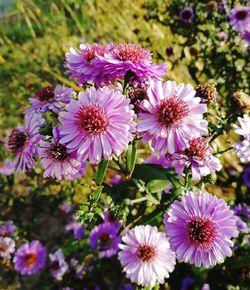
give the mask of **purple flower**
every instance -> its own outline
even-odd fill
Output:
[[[188,24],[192,23],[193,17],[194,19],[194,15],[193,8],[191,7],[186,7],[180,11],[179,16],[181,22],[187,24]]]
[[[91,232],[89,237],[90,241],[90,247],[93,249],[97,248],[100,257],[110,257],[116,254],[118,250],[118,245],[122,239],[118,236],[118,232],[119,228],[115,225],[117,224],[110,222],[106,222],[96,226]]]
[[[249,228],[246,222],[245,222],[239,217],[237,217],[236,225],[239,231],[244,233],[248,233],[249,232]]]
[[[122,182],[122,178],[121,175],[117,174],[111,178],[111,184],[113,185],[117,185],[121,183]]]
[[[198,268],[202,265],[206,268],[216,265],[217,262],[222,263],[224,262],[224,257],[232,255],[233,242],[229,239],[238,235],[236,227],[236,218],[232,210],[229,210],[229,208],[224,200],[205,192],[200,191],[196,193],[190,192],[184,195],[181,202],[176,200],[170,206],[168,211],[164,216],[164,221],[166,234],[169,239],[171,248],[176,254],[178,259],[188,263],[195,264]]]
[[[96,67],[100,70],[102,70],[103,75],[106,75],[112,83],[117,79],[124,79],[125,75],[129,71],[135,74],[136,78],[141,82],[145,82],[149,79],[159,79],[167,74],[167,68],[165,64],[157,65],[159,64],[152,64],[152,60],[151,53],[147,49],[143,48],[139,45],[127,43],[123,44],[109,45],[109,52],[102,57],[100,57],[94,61]]]
[[[65,201],[66,202],[64,202],[60,205],[60,209],[66,214],[70,213],[72,210],[72,205]]]
[[[68,268],[68,265],[65,260],[63,253],[61,249],[59,249],[53,254],[49,254],[50,264],[50,271],[53,277],[57,280],[61,281],[63,277],[63,275],[67,272]]]
[[[144,163],[149,164],[153,164],[160,165],[165,168],[168,166],[168,162],[165,156],[161,156],[151,155],[148,159],[144,160]]]
[[[73,220],[73,221],[66,225],[65,229],[68,233],[68,231],[72,231],[74,232],[74,236],[76,240],[82,240],[84,233],[84,226],[76,221],[77,220]]]
[[[228,16],[229,16],[230,23],[236,31],[243,32],[246,30],[248,30],[250,27],[250,7],[240,6],[238,6],[231,10]]]
[[[105,47],[102,45],[94,43],[94,44],[80,44],[80,51],[75,48],[70,48],[70,52],[66,54],[66,66],[70,72],[71,76],[77,80],[78,85],[85,85],[88,81],[92,81],[96,86],[108,84],[110,81],[109,76],[103,74],[102,67],[97,67],[95,64],[95,60],[99,59],[99,58],[104,56],[108,51],[108,47]]]
[[[37,272],[42,268],[43,268],[46,260],[47,252],[46,248],[42,246],[42,245],[39,241],[35,240],[31,242],[21,245],[18,249],[15,255],[13,260],[15,269],[23,275],[29,275],[33,274]]]
[[[53,136],[54,136],[50,142],[42,141],[40,144],[39,153],[40,159],[41,157],[41,162],[45,170],[43,176],[45,178],[49,177],[56,178],[60,180],[65,179],[74,180],[82,176],[85,172],[86,164],[80,160],[80,156],[74,152],[69,152],[65,145],[59,143],[60,141],[60,136],[58,127],[53,127]]]
[[[89,158],[90,163],[98,164],[102,159],[102,157],[107,160],[112,159],[112,154],[120,155],[125,150],[128,148],[128,143],[133,140],[132,132],[135,131],[135,124],[133,120],[134,112],[129,104],[129,100],[118,90],[111,89],[107,87],[97,89],[91,88],[86,90],[86,92],[79,92],[79,100],[71,100],[70,104],[67,107],[67,112],[61,112],[60,119],[62,126],[60,132],[62,136],[60,143],[66,145],[70,152],[76,151],[82,156],[82,160]]]
[[[244,31],[241,35],[242,39],[245,40],[249,45],[250,41],[250,27],[249,29]]]
[[[206,176],[216,171],[219,171],[222,167],[220,160],[212,155],[212,149],[209,145],[208,140],[202,137],[192,138],[194,139],[189,140],[189,146],[186,150],[178,151],[173,154],[166,154],[166,158],[168,161],[168,167],[174,167],[176,172],[181,175],[183,174],[185,168],[191,167],[192,175],[192,179],[197,181],[201,179],[201,177]]]
[[[189,277],[185,277],[182,281],[182,286],[181,290],[186,290],[193,289],[194,285],[194,281],[195,282],[193,278]]]
[[[4,162],[0,161],[0,174],[7,175],[5,176],[12,175],[14,172],[15,174],[15,168],[13,162],[9,160],[7,160]]]
[[[45,87],[36,92],[36,93],[34,97],[29,99],[30,103],[31,103],[30,107],[25,111],[28,113],[44,113],[50,110],[56,113],[64,109],[65,104],[69,103],[71,99],[75,94],[72,88],[65,87],[65,86],[58,85],[54,88],[50,86],[46,87]]]
[[[16,227],[13,222],[14,221],[7,221],[6,223],[0,226],[0,237],[9,236],[14,236],[16,233]]]
[[[243,174],[243,180],[246,186],[250,188],[250,167],[246,167]]]
[[[210,285],[207,283],[203,284],[203,285],[201,289],[202,290],[210,290]]]
[[[9,259],[12,253],[14,253],[15,249],[15,241],[12,239],[8,237],[0,237],[0,255],[1,257]]]
[[[122,237],[123,244],[118,245],[121,250],[118,254],[118,258],[120,261],[127,278],[139,285],[147,285],[154,286],[158,282],[163,285],[164,279],[169,277],[169,273],[174,270],[175,262],[175,254],[170,249],[168,240],[164,233],[158,232],[158,228],[147,225],[145,226],[138,226],[128,231],[126,235]]]
[[[35,163],[34,158],[37,154],[37,144],[41,141],[43,137],[39,134],[39,130],[43,122],[43,120],[39,114],[25,114],[25,128],[20,127],[12,130],[9,136],[8,141],[8,147],[11,152],[15,154],[15,158],[13,163],[15,167],[16,172],[20,170],[24,172],[28,169],[33,167]]]
[[[250,220],[250,207],[246,204],[242,203],[244,204],[238,204],[234,207],[234,211],[235,215],[245,217],[245,218]]]
[[[148,90],[148,100],[143,100],[140,106],[143,111],[138,114],[138,132],[143,137],[142,142],[145,143],[151,140],[152,142],[152,146],[156,152],[163,155],[167,152],[172,154],[178,150],[186,148],[189,146],[188,140],[201,135],[207,133],[207,121],[203,120],[203,115],[207,110],[207,104],[200,104],[200,98],[195,97],[196,92],[190,84],[187,85],[181,84],[177,86],[176,82],[168,81],[164,83],[160,82],[152,83]]]

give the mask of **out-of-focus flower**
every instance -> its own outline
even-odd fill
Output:
[[[4,162],[0,161],[0,174],[7,175],[5,176],[12,175],[14,172],[15,174],[15,168],[13,162],[11,160],[7,160]]]
[[[246,167],[243,174],[243,180],[246,186],[250,188],[250,167]]]
[[[207,104],[200,104],[200,98],[195,97],[196,92],[190,84],[185,86],[183,83],[177,86],[176,82],[168,81],[164,83],[160,82],[152,83],[147,92],[148,100],[143,100],[140,106],[142,110],[138,115],[138,131],[142,137],[142,142],[145,143],[151,140],[152,142],[152,146],[156,152],[163,155],[167,152],[172,154],[178,150],[186,148],[189,146],[188,141],[191,139],[207,132],[207,121],[203,120],[203,115],[207,110]]]
[[[79,262],[76,258],[74,258],[74,257],[70,259],[70,266],[74,269],[75,275],[76,278],[79,279],[83,279],[84,271],[85,273],[84,265],[80,263]]]
[[[63,253],[61,249],[59,249],[53,254],[49,254],[50,264],[50,271],[54,278],[57,280],[61,281],[63,277],[63,275],[67,272],[68,268],[68,265],[65,260]]]
[[[164,279],[169,277],[169,274],[174,270],[175,262],[175,254],[170,249],[168,240],[164,234],[165,233],[158,232],[158,228],[147,225],[145,226],[138,226],[128,231],[126,235],[122,239],[123,243],[119,245],[120,250],[118,254],[118,258],[120,261],[127,278],[139,285],[147,285],[154,286],[158,282],[163,285]]]
[[[239,217],[237,217],[236,225],[239,231],[244,233],[248,233],[249,232],[249,228],[246,222],[245,222]]]
[[[201,102],[206,104],[208,105],[215,101],[216,97],[218,94],[217,90],[214,84],[210,84],[207,83],[203,84],[199,84],[196,89],[196,93],[195,97],[197,97],[201,98]]]
[[[246,204],[242,203],[244,204],[238,204],[234,207],[234,211],[235,215],[245,217],[245,218],[250,220],[250,207]]]
[[[229,38],[227,33],[225,31],[221,31],[219,34],[219,39],[221,40],[220,45],[222,47],[225,45],[228,40],[228,38]]]
[[[46,260],[47,252],[46,248],[42,246],[40,242],[36,240],[32,241],[32,242],[21,245],[16,252],[13,260],[15,269],[23,275],[31,275],[37,272],[42,268],[43,268]]]
[[[16,233],[16,227],[13,222],[14,221],[7,221],[7,222],[1,225],[0,228],[0,235],[1,237],[8,236],[14,236]]]
[[[118,245],[122,239],[118,236],[118,232],[119,228],[115,223],[111,222],[106,222],[96,226],[91,232],[89,237],[90,239],[90,247],[93,249],[97,248],[99,252],[100,257],[110,257],[116,254],[118,250]]]
[[[190,192],[184,195],[181,202],[176,200],[170,206],[168,211],[164,216],[165,231],[170,243],[171,249],[176,252],[177,258],[187,263],[195,264],[198,268],[202,265],[206,268],[216,265],[217,262],[222,263],[224,260],[225,256],[231,256],[232,252],[233,242],[229,239],[232,237],[236,237],[238,233],[236,226],[236,218],[233,211],[229,209],[229,208],[224,200],[205,192],[200,191],[196,193]]]
[[[65,229],[68,233],[68,231],[72,231],[74,232],[74,236],[76,240],[81,240],[83,238],[84,232],[84,226],[75,220],[71,221],[70,223],[66,225]]]
[[[12,239],[8,237],[0,237],[0,255],[1,257],[9,259],[12,253],[14,253],[15,249],[15,241]]]
[[[70,180],[74,180],[82,176],[85,172],[86,164],[82,162],[80,156],[75,152],[69,152],[65,145],[59,143],[60,141],[60,136],[58,127],[53,127],[53,137],[50,142],[43,141],[40,143],[40,147],[38,151],[41,159],[41,162],[45,170],[43,174],[44,178],[50,177],[60,179],[58,180],[66,179]]]
[[[250,7],[244,6],[240,6],[233,8],[230,12],[228,16],[229,16],[230,23],[236,31],[238,31],[242,33],[247,30],[250,29]]]
[[[180,11],[179,16],[181,22],[185,24],[191,24],[193,20],[194,16],[194,12],[192,7],[186,7]]]
[[[65,105],[69,103],[71,99],[75,94],[72,88],[65,87],[65,86],[58,85],[54,88],[50,86],[42,88],[38,91],[36,92],[35,96],[29,99],[29,100],[31,104],[29,108],[27,108],[26,112],[29,113],[44,113],[50,110],[56,113],[64,109]]]
[[[83,161],[89,158],[90,163],[98,164],[103,158],[107,160],[112,159],[112,154],[120,155],[125,150],[128,148],[128,143],[133,140],[132,132],[135,132],[135,122],[133,121],[134,113],[128,99],[118,90],[116,90],[106,87],[97,89],[91,88],[79,93],[79,100],[71,100],[70,104],[67,107],[67,112],[62,112],[60,116],[60,121],[63,125],[60,129],[60,133],[62,136],[60,143],[66,145],[70,152],[77,151],[81,156]]]
[[[72,205],[70,204],[66,201],[64,202],[60,205],[60,209],[66,214],[70,213],[72,210]]]
[[[210,285],[207,283],[203,284],[203,285],[201,289],[202,290],[210,290]]]
[[[250,27],[249,29],[242,32],[241,36],[243,40],[245,40],[249,45],[250,41]]]
[[[201,137],[193,138],[193,139],[189,140],[189,146],[186,150],[178,151],[173,154],[166,154],[166,159],[168,163],[167,167],[174,167],[176,172],[180,175],[184,174],[183,173],[185,168],[191,167],[192,176],[192,180],[196,180],[197,181],[201,179],[201,177],[206,176],[216,171],[221,170],[222,166],[219,159],[212,155],[212,149],[209,145],[208,140]]]
[[[39,130],[43,122],[43,120],[39,114],[25,114],[25,128],[20,127],[12,130],[8,138],[8,149],[16,156],[13,162],[16,171],[22,170],[24,173],[28,169],[33,167],[35,163],[34,158],[37,154],[37,144],[41,141],[43,137],[39,134]]]
[[[237,91],[233,93],[231,99],[233,107],[237,106],[239,109],[243,109],[243,111],[250,112],[250,96],[242,91]]]
[[[122,178],[121,175],[117,174],[111,178],[111,184],[113,185],[117,185],[121,183],[122,182]]]
[[[185,277],[182,281],[182,286],[181,290],[188,290],[193,288],[194,286],[194,282],[195,282],[193,278],[189,277]]]

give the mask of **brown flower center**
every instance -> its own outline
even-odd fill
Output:
[[[13,153],[17,153],[22,149],[25,144],[27,139],[27,135],[19,129],[13,129],[10,135],[8,140],[8,144],[9,150]]]
[[[36,263],[38,259],[37,254],[35,253],[30,253],[26,254],[26,255],[24,259],[24,262],[26,266],[31,266],[35,264],[36,264]]]
[[[136,253],[138,258],[144,262],[149,262],[155,255],[155,249],[150,245],[140,245],[138,248]]]
[[[45,87],[36,92],[35,97],[35,98],[44,103],[46,103],[52,101],[53,98],[54,100],[54,88],[50,86],[46,87]]]
[[[51,158],[59,161],[63,161],[67,159],[69,155],[65,146],[59,143],[55,143],[57,144],[51,144],[50,148],[48,150],[48,154]]]

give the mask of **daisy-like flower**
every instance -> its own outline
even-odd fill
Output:
[[[6,237],[0,237],[0,255],[1,257],[9,259],[12,253],[14,253],[15,249],[15,241],[10,238]]]
[[[190,192],[184,195],[181,202],[176,200],[173,204],[171,204],[168,211],[164,216],[164,221],[166,234],[169,239],[171,248],[176,254],[178,259],[188,263],[195,264],[198,268],[202,265],[206,268],[216,265],[216,262],[223,263],[225,256],[232,256],[232,251],[233,243],[230,239],[237,236],[238,232],[236,228],[236,218],[233,211],[229,209],[229,208],[224,200],[205,192],[200,191],[196,193]]]
[[[196,92],[190,84],[185,86],[183,83],[177,86],[176,82],[168,81],[164,83],[160,82],[152,83],[148,90],[148,100],[143,100],[140,106],[143,111],[138,114],[138,131],[142,137],[142,142],[145,143],[151,140],[152,142],[152,146],[156,152],[163,155],[167,152],[172,154],[178,150],[186,148],[189,146],[188,140],[201,135],[207,133],[207,121],[203,120],[203,115],[207,110],[207,105],[200,103],[201,99],[195,96]]]
[[[96,248],[99,252],[99,256],[102,257],[110,257],[116,254],[118,250],[118,244],[120,243],[121,239],[118,235],[118,231],[119,229],[116,224],[117,223],[110,222],[106,222],[96,226],[91,232],[89,237],[90,241],[90,246],[93,250],[94,249]]]
[[[249,29],[250,29],[250,7],[244,6],[238,6],[231,10],[228,16],[229,16],[230,23],[236,31],[243,32]]]
[[[50,86],[42,88],[36,92],[35,96],[34,97],[29,99],[29,100],[31,104],[29,108],[27,108],[26,112],[29,113],[44,113],[50,110],[56,113],[64,109],[65,105],[69,103],[71,99],[75,94],[72,88],[67,87],[59,85],[58,84],[55,88]]]
[[[102,45],[94,43],[95,44],[81,44],[79,50],[75,48],[70,48],[70,52],[66,54],[66,67],[69,71],[72,77],[77,80],[78,85],[85,85],[88,81],[92,81],[95,85],[99,86],[101,84],[108,84],[109,80],[108,75],[104,76],[102,72],[102,67],[96,67],[94,61],[100,57],[104,57],[108,50],[108,48]]]
[[[103,158],[107,160],[112,159],[112,154],[120,155],[125,150],[128,148],[128,143],[133,140],[132,132],[135,132],[135,122],[133,121],[134,113],[128,99],[118,90],[111,89],[107,87],[97,89],[91,88],[79,93],[78,100],[71,100],[70,104],[67,107],[67,112],[62,112],[60,115],[60,121],[63,125],[60,129],[61,138],[60,143],[66,145],[70,152],[75,151],[80,154],[83,160],[89,159],[90,163],[98,164]]]
[[[7,160],[4,162],[0,161],[0,174],[7,175],[5,176],[11,175],[15,172],[15,168],[13,162],[11,160]]]
[[[148,225],[145,226],[138,226],[128,231],[126,235],[121,239],[124,244],[120,244],[119,247],[121,250],[118,254],[118,258],[123,266],[123,270],[126,274],[126,277],[139,285],[147,285],[154,286],[158,282],[163,285],[164,279],[169,277],[169,273],[174,270],[175,262],[175,254],[170,249],[168,240],[164,233],[158,232],[158,228]]]
[[[39,155],[41,159],[41,162],[45,170],[43,176],[45,178],[49,177],[56,178],[60,180],[65,179],[74,180],[82,176],[85,172],[86,164],[80,160],[80,156],[75,152],[69,152],[65,145],[59,143],[60,139],[60,136],[58,127],[53,127],[53,139],[49,142],[44,141],[40,142]]]
[[[43,268],[46,260],[47,252],[46,248],[42,246],[42,245],[39,241],[35,240],[34,241],[21,245],[16,252],[13,260],[15,269],[23,275],[31,275],[37,272],[42,268]]]
[[[180,11],[179,16],[181,22],[185,24],[191,24],[193,20],[194,16],[193,8],[191,7],[186,7]]]
[[[192,179],[197,181],[201,179],[201,177],[206,176],[216,171],[221,170],[222,166],[219,159],[212,155],[212,149],[209,145],[208,140],[202,137],[192,138],[194,139],[189,140],[189,146],[186,150],[178,151],[173,154],[166,154],[166,158],[168,162],[168,167],[174,167],[176,172],[181,175],[183,174],[185,168],[191,167],[192,175]]]
[[[15,156],[13,163],[15,167],[16,172],[20,170],[24,172],[28,169],[33,167],[35,163],[34,158],[37,154],[37,144],[41,141],[43,137],[39,134],[39,130],[44,121],[39,114],[25,114],[25,128],[20,127],[12,130],[8,138],[8,148]]]
[[[52,275],[56,280],[61,281],[63,277],[63,275],[67,272],[68,268],[68,265],[65,260],[64,255],[61,249],[59,249],[53,254],[49,254],[50,264],[49,268]]]
[[[152,59],[150,51],[136,44],[124,43],[126,44],[109,44],[109,51],[104,57],[100,57],[94,61],[95,65],[102,71],[103,75],[107,75],[109,79],[113,82],[117,79],[123,79],[128,71],[134,73],[140,82],[144,82],[150,79],[159,79],[167,74],[167,68],[165,64],[157,65],[159,64],[152,64]]]

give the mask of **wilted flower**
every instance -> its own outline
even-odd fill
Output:
[[[215,101],[216,97],[218,94],[218,93],[214,84],[210,84],[206,83],[204,84],[200,84],[196,89],[196,93],[195,97],[197,97],[201,98],[201,102],[204,103],[205,103],[208,105]]]
[[[120,250],[118,254],[118,258],[120,261],[127,278],[139,285],[147,285],[154,286],[158,282],[163,285],[164,279],[169,277],[169,274],[174,270],[175,262],[175,254],[170,249],[168,240],[164,234],[165,233],[158,232],[158,228],[147,225],[145,226],[138,226],[128,231],[126,235],[122,239],[123,243],[119,245]]]
[[[232,237],[236,237],[238,233],[236,226],[236,218],[233,211],[228,209],[229,208],[224,200],[205,192],[200,191],[196,193],[190,192],[184,195],[181,202],[176,200],[171,204],[167,212],[164,216],[165,231],[170,243],[171,248],[176,254],[178,259],[188,263],[195,264],[198,268],[202,265],[206,268],[216,265],[217,262],[222,263],[224,260],[225,256],[231,256],[232,252],[233,242],[229,239]]]
[[[63,275],[67,272],[68,268],[68,265],[65,260],[63,253],[61,249],[59,249],[53,254],[49,254],[50,264],[50,271],[54,278],[57,280],[61,281],[63,277]]]
[[[0,237],[0,255],[1,257],[9,259],[12,253],[14,253],[15,249],[15,241],[12,239],[8,237]]]
[[[250,7],[244,6],[239,6],[232,9],[229,14],[230,23],[236,31],[243,32],[249,29],[250,29]]]
[[[194,19],[194,15],[193,8],[191,7],[186,7],[180,11],[179,15],[180,21],[186,24],[188,24],[192,23],[193,17]]]

